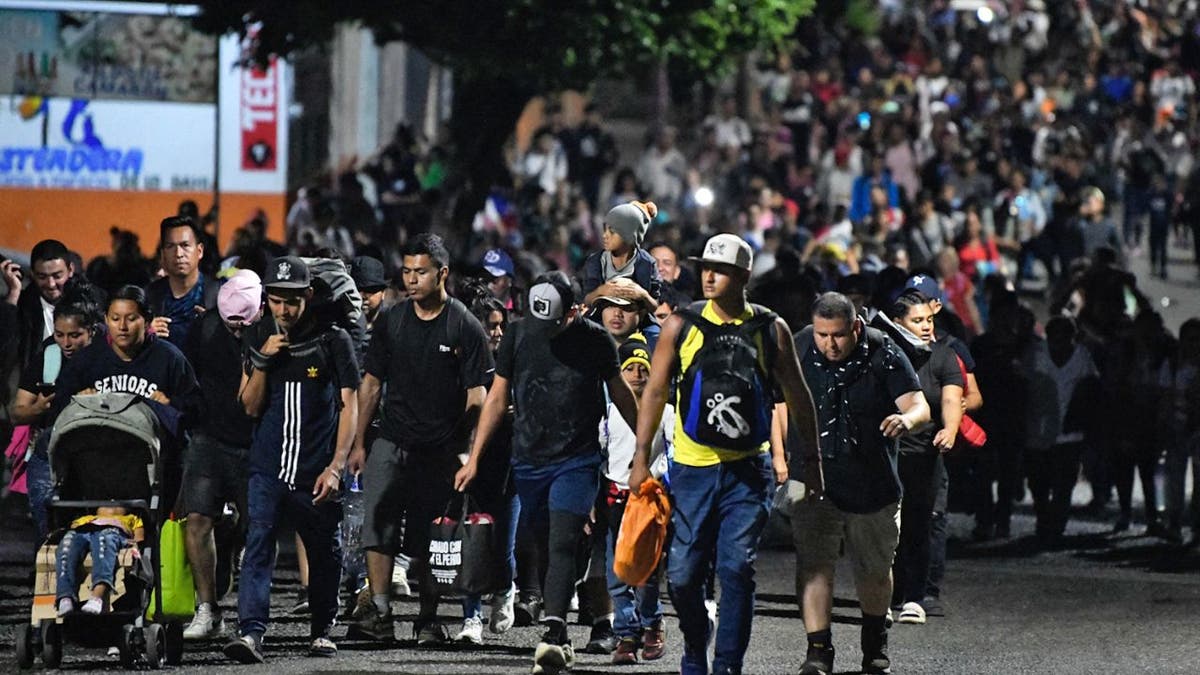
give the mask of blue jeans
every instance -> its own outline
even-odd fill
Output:
[[[544,613],[546,618],[565,622],[576,579],[576,556],[579,544],[584,536],[583,527],[594,503],[598,488],[600,456],[596,454],[574,457],[548,465],[513,464],[514,482],[520,497],[520,528],[530,528],[547,542],[546,574],[543,584]]]
[[[515,494],[507,499],[507,509],[500,513],[494,514],[500,540],[504,542],[504,549],[506,565],[503,577],[499,586],[506,592],[511,590],[516,571],[515,551],[517,526],[521,511],[519,498]],[[469,618],[480,618],[482,614],[481,595],[464,595],[462,602],[464,619]]]
[[[67,531],[57,548],[56,598],[69,597],[76,600],[79,586],[78,571],[89,551],[92,555],[92,578],[93,588],[100,584],[105,584],[111,589],[114,583],[115,570],[119,552],[128,543],[128,535],[117,527],[105,527],[90,531]]]
[[[610,564],[606,565],[608,591],[613,602],[614,613],[613,626],[614,634],[619,638],[640,636],[643,629],[652,627],[662,619],[658,568],[642,587],[634,587],[624,583],[616,576],[611,563],[614,559],[615,545],[625,509],[625,502],[619,502],[609,506],[609,528],[607,539],[608,560]]]
[[[53,493],[53,487],[47,450],[50,433],[46,430],[38,436],[26,467],[26,481],[31,515],[35,525],[39,543],[45,540],[49,532],[48,506]]]
[[[292,490],[287,484],[272,476],[254,473],[250,476],[248,486],[249,525],[239,581],[238,608],[240,634],[261,638],[266,631],[269,619],[271,583],[275,564],[276,540],[281,520],[286,517],[293,524],[305,547],[309,566],[309,581],[308,594],[311,612],[310,627],[312,637],[327,636],[337,613],[337,599],[342,557],[339,526],[342,515],[341,503],[334,501],[327,501],[317,505],[312,504],[312,496],[306,489]]]
[[[749,643],[754,606],[755,574],[754,564],[760,539],[769,515],[773,477],[769,455],[764,454],[757,457],[705,467],[696,467],[671,463],[672,533],[667,572],[672,600],[678,614],[686,648],[680,670],[686,675],[707,673],[706,647],[709,636],[708,618],[704,604],[706,579],[714,546],[716,553],[716,573],[722,589],[719,606],[720,620],[717,632],[713,665],[713,673],[740,673],[744,655]]]

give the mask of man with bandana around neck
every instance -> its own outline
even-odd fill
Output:
[[[855,581],[863,616],[861,640],[865,673],[890,673],[887,645],[886,615],[892,592],[892,563],[899,537],[901,484],[897,472],[898,437],[929,421],[931,412],[908,357],[887,335],[862,323],[848,297],[831,291],[819,297],[812,311],[813,324],[796,335],[796,350],[816,405],[821,460],[825,482],[825,499],[802,498],[789,504],[797,557],[797,587],[808,640],[807,656],[799,672],[803,675],[827,675],[833,672],[834,651],[831,630],[834,571],[843,542],[854,569]],[[789,469],[790,475],[803,475],[801,465]],[[792,463],[802,463],[803,458],[794,454]]]

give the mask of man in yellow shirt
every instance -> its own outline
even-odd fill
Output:
[[[685,644],[680,673],[687,675],[710,673],[706,652],[711,633],[704,604],[704,583],[714,549],[721,588],[720,621],[711,673],[740,673],[750,636],[754,601],[754,559],[769,512],[774,484],[787,480],[787,459],[771,456],[769,444],[774,385],[781,388],[803,444],[809,498],[818,499],[823,491],[813,400],[801,373],[788,324],[764,308],[746,303],[745,291],[753,264],[750,246],[736,235],[721,234],[709,239],[698,262],[704,300],[666,320],[653,356],[650,379],[642,398],[630,485],[636,490],[647,476],[649,451],[674,378],[677,385],[674,459],[670,468],[673,531],[667,573]]]

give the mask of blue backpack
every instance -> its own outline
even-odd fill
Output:
[[[677,344],[677,350],[693,326],[704,335],[704,341],[679,379],[679,404],[683,430],[693,440],[706,446],[734,450],[753,450],[770,439],[774,389],[770,372],[773,366],[776,349],[774,325],[778,315],[758,305],[751,305],[755,315],[741,324],[716,324],[701,316],[703,300],[677,312],[684,321]],[[761,335],[764,354],[761,360],[756,339]]]

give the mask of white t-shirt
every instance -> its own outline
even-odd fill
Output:
[[[601,448],[606,454],[605,476],[623,489],[627,489],[636,443],[636,434],[628,425],[613,403],[608,402],[606,415],[601,421],[599,427],[599,437]],[[668,404],[664,409],[658,432],[655,436],[651,449],[650,466],[651,475],[658,479],[666,474],[669,458],[672,453],[675,411],[673,406]]]
[[[41,304],[44,319],[42,335],[43,340],[53,335],[54,327],[54,317],[53,317],[55,306],[46,301],[40,294],[39,301]]]

